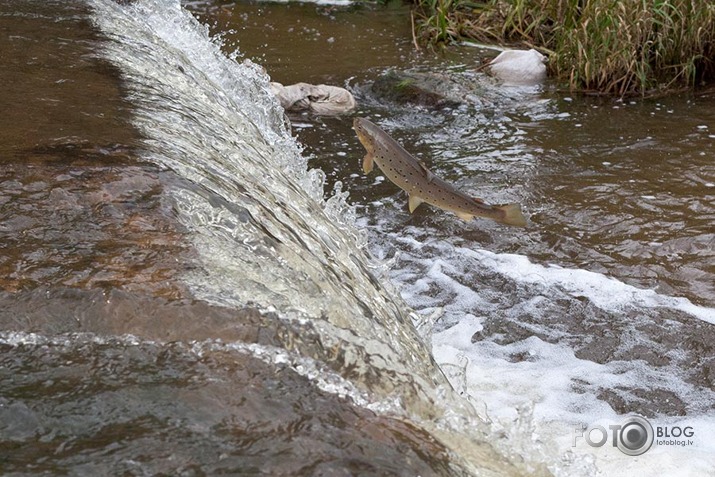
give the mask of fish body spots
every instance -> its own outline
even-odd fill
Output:
[[[505,206],[489,206],[480,199],[473,198],[460,191],[450,184],[436,176],[420,161],[415,158],[385,132],[365,118],[355,118],[354,127],[360,141],[373,156],[375,161],[388,179],[410,195],[409,206],[411,212],[423,201],[454,213],[466,220],[470,220],[475,216],[487,217],[507,224],[523,226],[526,222],[516,203]]]

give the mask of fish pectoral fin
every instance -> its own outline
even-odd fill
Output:
[[[474,217],[474,216],[468,213],[462,212],[455,212],[456,215],[461,219],[467,221],[471,221]]]
[[[410,195],[408,199],[408,205],[410,213],[412,213],[418,206],[424,202],[424,200],[416,196]]]
[[[362,163],[364,173],[366,174],[370,173],[373,169],[373,156],[371,153],[367,153],[363,159],[363,165]]]

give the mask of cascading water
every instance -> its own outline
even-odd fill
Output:
[[[533,222],[524,232],[482,222],[465,223],[425,206],[408,215],[401,195],[376,172],[364,177],[357,162],[364,152],[349,128],[350,118],[295,118],[294,127],[318,169],[307,170],[307,156],[289,135],[262,68],[222,53],[219,42],[176,1],[18,0],[0,3],[0,31],[11,32],[0,48],[10,61],[0,65],[0,104],[8,104],[0,118],[0,444],[2,473],[173,475],[264,473],[274,475],[366,474],[413,475],[574,475],[712,472],[712,268],[712,222],[711,108],[688,101],[611,103],[568,98],[552,92],[501,89],[469,69],[476,61],[471,51],[445,70],[446,58],[412,54],[408,12],[389,7],[341,8],[298,4],[183,2],[206,22],[231,17],[245,55],[261,59],[278,80],[344,80],[361,101],[360,115],[367,115],[449,179],[493,202],[522,201]],[[433,110],[384,102],[369,86],[388,67],[416,67],[476,88],[464,105]],[[693,447],[657,445],[644,456],[630,457],[611,446],[591,447],[574,430],[587,423],[608,427],[629,412],[643,413],[656,426],[695,429]],[[332,197],[324,201],[323,187],[337,180]],[[368,251],[390,259],[389,266],[369,257]],[[343,60],[328,64],[315,50]],[[346,189],[360,209],[346,205]]]
[[[487,440],[489,429],[466,402],[455,396],[410,321],[409,310],[388,284],[382,267],[366,256],[364,236],[354,227],[354,213],[348,206],[338,184],[334,196],[323,202],[324,173],[307,169],[299,148],[286,131],[281,109],[270,93],[267,77],[256,64],[238,63],[222,54],[218,45],[211,42],[205,28],[175,2],[145,1],[128,5],[96,1],[92,5],[94,22],[109,40],[102,45],[102,54],[120,69],[135,109],[133,123],[143,136],[144,158],[168,168],[190,181],[192,185],[171,191],[178,219],[189,231],[187,238],[199,254],[196,271],[185,278],[194,296],[214,305],[235,308],[250,306],[292,323],[307,325],[311,334],[294,333],[283,344],[293,357],[295,368],[339,393],[354,388],[353,397],[367,403],[368,408],[403,416],[434,433],[455,451],[455,464],[480,473],[546,472],[540,464],[515,462],[499,454]],[[326,377],[315,370],[325,366],[351,383],[343,386],[326,385]],[[259,356],[280,361],[288,359],[282,350],[254,350]],[[317,368],[307,362],[323,363]]]

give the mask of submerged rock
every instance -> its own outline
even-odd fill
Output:
[[[467,103],[479,103],[477,85],[466,86],[456,79],[446,74],[398,71],[393,70],[386,73],[375,80],[370,89],[374,96],[380,99],[395,102],[401,104],[414,104],[437,109],[448,107],[455,107]]]
[[[510,85],[520,85],[527,86],[541,84],[546,78],[546,67],[545,65],[546,57],[534,49],[526,50],[510,50],[504,51],[489,63],[489,69],[491,73],[505,84]]]
[[[306,83],[298,83],[286,86],[276,82],[271,82],[271,89],[278,99],[282,107],[287,111],[310,111],[316,114],[323,115],[335,115],[344,113],[350,111],[356,107],[356,102],[352,94],[344,88],[322,84],[318,85],[314,85]]]

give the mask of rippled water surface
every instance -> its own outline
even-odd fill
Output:
[[[554,259],[565,266],[570,265],[608,274],[630,283],[671,294],[683,295],[706,306],[715,305],[714,240],[713,230],[715,182],[712,95],[618,101],[545,92],[531,97],[514,92],[515,98],[481,105],[477,110],[449,111],[438,114],[392,104],[378,104],[370,94],[363,98],[362,114],[382,116],[385,128],[407,144],[435,170],[478,194],[504,200],[499,194],[511,194],[523,202],[530,213],[533,227],[516,242],[501,231],[491,234],[501,250],[521,253],[545,262]],[[227,49],[238,47],[244,56],[263,64],[276,81],[347,84],[360,94],[362,85],[388,68],[445,69],[459,74],[479,66],[482,59],[496,53],[467,47],[436,56],[415,51],[411,42],[409,21],[403,11],[380,13],[374,21],[364,21],[370,9],[292,4],[279,8],[260,3],[219,8],[203,4],[195,5],[196,11],[226,31]],[[372,185],[372,178],[363,178],[356,157],[363,151],[354,139],[350,119],[311,119],[304,129],[297,120],[298,134],[318,165],[332,177],[350,184],[351,198],[359,204],[378,199],[395,190],[391,184]],[[467,233],[481,227],[460,227]],[[328,55],[334,60],[325,62],[322,55]]]
[[[359,99],[358,115],[370,117],[437,173],[491,203],[521,202],[531,221],[525,232],[482,221],[468,223],[424,205],[410,216],[403,193],[378,173],[365,176],[359,168],[364,151],[351,130],[352,115],[340,119],[293,115],[294,131],[311,155],[311,165],[324,169],[330,181],[342,181],[368,230],[374,253],[394,260],[392,275],[408,303],[425,314],[442,313],[434,326],[434,353],[457,387],[492,406],[491,416],[513,419],[519,405],[534,406],[536,418],[566,450],[572,422],[590,422],[640,412],[664,425],[695,420],[703,438],[712,432],[712,421],[706,417],[715,407],[715,382],[712,378],[715,278],[715,122],[712,93],[665,98],[621,100],[573,96],[550,83],[540,90],[501,89],[474,72],[485,58],[497,53],[468,47],[456,48],[435,56],[410,50],[409,37],[373,42],[371,54],[360,69],[353,66],[350,42],[360,42],[366,26],[323,46],[336,63],[328,71],[314,67],[311,54],[326,38],[303,29],[294,44],[271,55],[263,54],[280,43],[275,32],[306,24],[323,24],[329,30],[352,14],[351,21],[363,14],[329,7],[291,5],[293,16],[283,19],[264,4],[245,6],[243,12],[263,12],[266,28],[257,32],[254,25],[232,21],[209,7],[196,9],[206,18],[217,19],[218,29],[233,29],[242,53],[289,80],[346,85]],[[388,46],[400,54],[389,68],[446,73],[456,82],[475,81],[481,85],[481,99],[462,106],[438,110],[386,101],[370,89],[371,82],[388,68],[379,62]],[[664,464],[707,455],[660,446],[656,451],[664,460],[653,459],[653,468],[682,469]],[[601,468],[617,472],[648,468],[610,456],[601,461]],[[701,457],[709,470],[715,465],[710,457]],[[393,31],[410,26],[398,21]]]
[[[3,2],[0,19],[11,61],[2,67],[4,103],[12,106],[3,119],[0,193],[2,361],[0,405],[0,466],[4,474],[65,473],[185,474],[267,472],[276,475],[335,473],[445,474],[473,467],[465,458],[469,452],[486,472],[514,466],[484,438],[489,431],[467,406],[452,427],[441,397],[461,408],[408,318],[408,310],[391,289],[377,280],[383,269],[365,258],[363,235],[355,229],[341,194],[324,203],[321,171],[307,172],[297,144],[284,132],[282,113],[268,91],[266,78],[256,66],[232,63],[208,38],[204,28],[174,2],[144,2],[134,7],[107,2]],[[460,456],[446,447],[450,431],[474,430],[469,451]]]
[[[186,8],[209,27],[200,27],[173,2],[142,0],[135,16],[110,1],[0,1],[0,233],[0,469],[6,474],[203,474],[265,471],[273,475],[443,475],[478,470],[485,475],[593,475],[597,468],[611,475],[660,472],[704,475],[714,472],[715,406],[715,96],[709,94],[627,100],[573,96],[551,84],[532,90],[503,88],[476,69],[496,52],[465,46],[442,52],[414,51],[408,10],[404,6],[186,2]],[[353,115],[369,116],[438,174],[490,203],[520,202],[531,221],[524,231],[480,220],[467,223],[425,204],[410,215],[405,195],[376,171],[366,176],[359,168],[364,151],[351,129]],[[629,413],[640,413],[657,425],[693,426],[696,444],[688,447],[655,446],[643,459],[627,457],[615,449],[571,445],[574,425],[617,421]],[[256,61],[275,81],[344,85],[357,96],[359,111],[338,118],[291,114],[293,143],[259,68],[229,62],[217,45],[232,59]],[[446,80],[475,88],[463,104],[437,109],[385,100],[370,85],[388,69],[440,73]],[[223,38],[209,42],[206,29]]]

